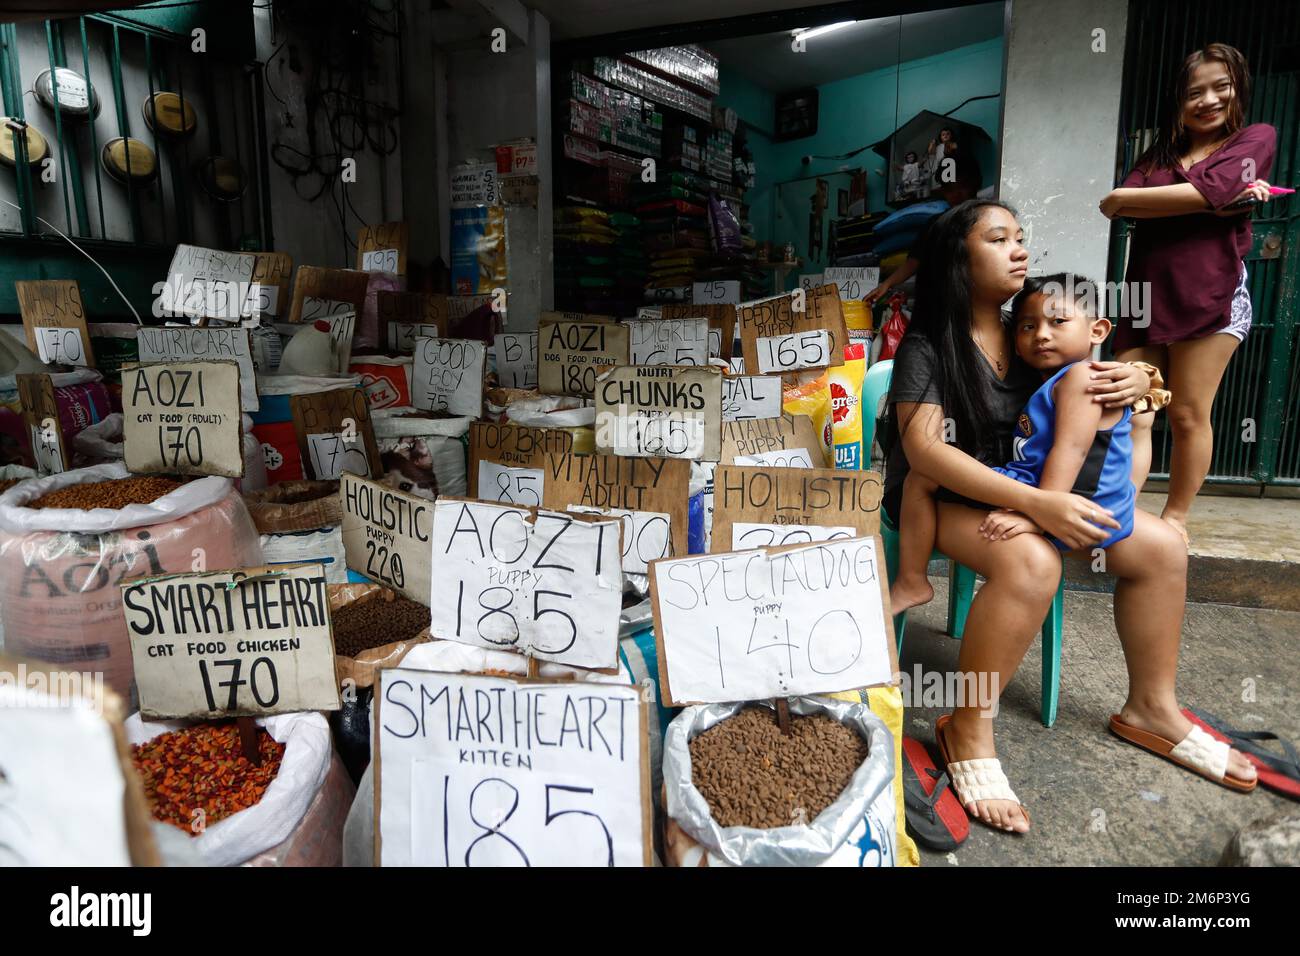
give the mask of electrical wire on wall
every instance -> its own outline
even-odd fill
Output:
[[[276,104],[282,130],[270,145],[270,160],[288,175],[295,194],[307,203],[328,196],[339,222],[345,263],[356,249],[348,213],[362,225],[368,224],[352,202],[345,176],[345,160],[359,161],[359,154],[368,151],[381,160],[398,150],[398,110],[366,96],[367,78],[380,71],[386,41],[397,39],[400,26],[400,0],[271,0],[273,37],[280,36],[264,66],[265,86]],[[302,102],[283,96],[274,79],[287,69],[301,78]],[[300,131],[306,148],[286,141],[288,130]]]

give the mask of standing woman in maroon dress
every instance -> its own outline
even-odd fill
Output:
[[[1249,71],[1242,53],[1230,46],[1214,43],[1187,56],[1178,74],[1168,113],[1152,147],[1141,156],[1125,180],[1099,203],[1104,216],[1139,219],[1132,235],[1126,279],[1127,289],[1144,282],[1141,300],[1128,295],[1129,312],[1119,318],[1113,347],[1117,361],[1145,361],[1160,369],[1173,396],[1168,412],[1173,441],[1168,500],[1161,516],[1187,537],[1186,516],[1209,471],[1213,444],[1210,410],[1227,364],[1251,326],[1251,308],[1243,259],[1251,247],[1250,205],[1231,207],[1247,198],[1266,202],[1277,133],[1269,124],[1244,125],[1249,93]],[[1134,417],[1134,482],[1140,490],[1150,468],[1150,429],[1154,412]],[[1145,315],[1134,316],[1136,301],[1143,301]]]

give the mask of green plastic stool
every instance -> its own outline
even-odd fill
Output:
[[[1041,628],[1042,648],[1041,721],[1047,727],[1054,725],[1058,711],[1062,642],[1064,569],[1056,593]],[[947,633],[957,640],[962,638],[974,593],[976,573],[935,549],[930,560],[948,560],[949,574]],[[888,392],[892,370],[892,359],[877,363],[868,369],[863,389],[863,446],[865,455],[869,455],[873,444],[880,399]],[[896,576],[898,563],[898,533],[882,507],[881,514],[881,534],[884,545],[888,577],[891,583]],[[906,621],[906,612],[895,614],[893,620],[898,652],[901,657]]]

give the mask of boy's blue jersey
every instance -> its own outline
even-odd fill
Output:
[[[1111,511],[1120,524],[1100,546],[1104,548],[1132,534],[1136,493],[1131,476],[1133,451],[1131,437],[1131,409],[1126,407],[1119,422],[1110,428],[1098,431],[1072,488],[1073,493],[1089,498],[1101,507]],[[1056,409],[1053,393],[1055,385],[1075,363],[1071,363],[1058,371],[1036,391],[1020,414],[1013,435],[1014,460],[996,471],[1035,487],[1040,486],[1043,469],[1055,441]],[[1069,547],[1054,537],[1051,541],[1064,551]]]

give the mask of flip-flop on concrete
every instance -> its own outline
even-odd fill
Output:
[[[903,782],[906,823],[909,832],[917,841],[930,848],[941,851],[952,851],[969,837],[969,823],[966,814],[949,786],[949,777],[935,767],[928,751],[921,742],[905,736],[902,743],[903,761]]]
[[[1119,715],[1112,715],[1109,722],[1110,731],[1125,741],[1173,762],[1227,788],[1242,792],[1250,792],[1256,788],[1259,779],[1244,780],[1227,773],[1230,746],[1225,741],[1217,740],[1195,723],[1184,739],[1176,744],[1158,735],[1127,724],[1120,720]]]
[[[1294,800],[1300,800],[1300,756],[1291,744],[1274,733],[1267,731],[1242,731],[1234,728],[1221,718],[1192,708],[1184,708],[1181,713],[1216,739],[1224,741],[1241,752],[1256,768],[1259,784]],[[1285,756],[1279,756],[1262,746],[1267,742],[1276,742],[1284,752]]]
[[[944,733],[946,726],[952,720],[949,713],[938,718],[935,725],[935,737],[944,763],[958,799],[970,817],[999,832],[1022,833],[986,822],[972,809],[973,803],[992,800],[1013,802],[1019,805],[1027,823],[1033,826],[1028,810],[1022,805],[1012,790],[997,758],[977,758],[955,762],[951,760]]]

